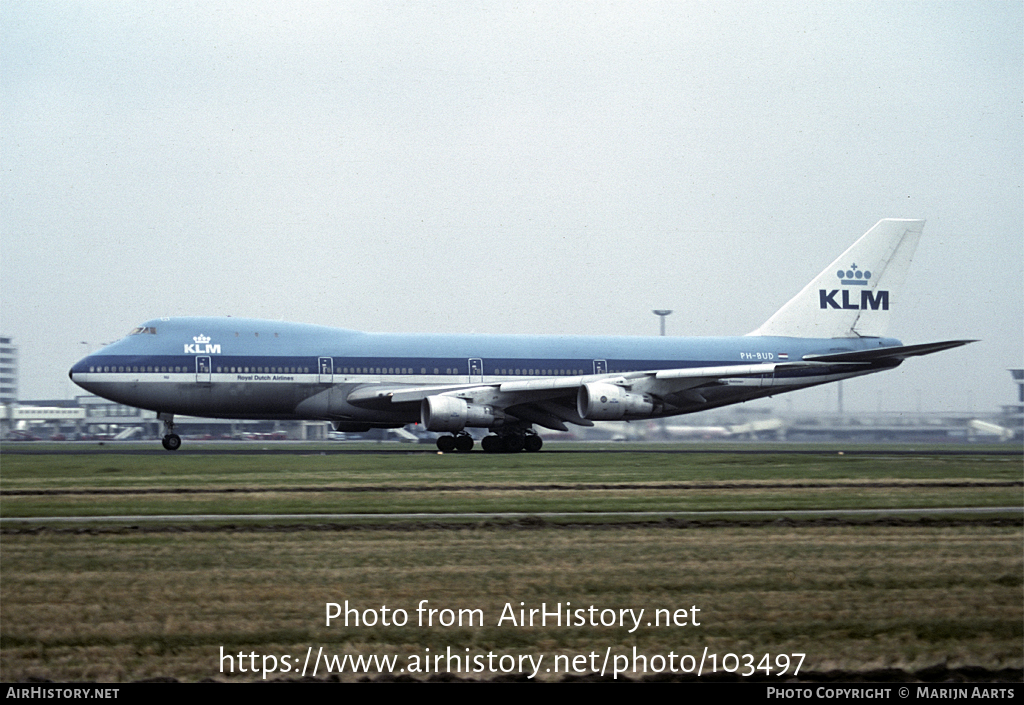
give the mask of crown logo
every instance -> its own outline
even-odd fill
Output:
[[[868,281],[871,277],[871,272],[866,270],[859,270],[856,264],[851,264],[850,269],[846,270],[838,270],[837,275],[842,285],[854,285],[865,286],[869,283]]]
[[[198,344],[206,344],[210,342],[211,338],[201,334],[199,336],[193,337],[194,342]]]

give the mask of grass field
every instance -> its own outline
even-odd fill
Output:
[[[37,677],[112,681],[167,676],[184,679],[252,680],[262,674],[238,673],[239,652],[271,657],[294,678],[307,654],[396,656],[397,666],[425,678],[423,656],[445,654],[543,657],[537,678],[561,678],[545,669],[580,657],[599,670],[605,655],[663,657],[714,655],[736,654],[739,672],[779,657],[803,653],[802,671],[896,667],[910,670],[940,664],[1023,669],[1024,539],[1021,520],[1023,470],[1020,455],[780,455],[644,453],[548,453],[514,456],[405,454],[321,455],[314,450],[303,455],[125,455],[114,453],[4,454],[0,476],[0,516],[289,512],[348,512],[366,515],[365,521],[253,526],[237,521],[193,527],[171,521],[134,528],[121,524],[66,528],[55,523],[26,529],[5,521],[0,539],[0,681]],[[878,521],[652,522],[380,522],[372,516],[384,512],[687,510],[832,508],[975,507],[1017,507],[1005,514]],[[515,611],[568,603],[604,616],[645,609],[639,625],[544,625],[497,624],[508,604]],[[348,602],[360,610],[405,609],[410,619],[406,626],[325,625],[326,604]],[[478,610],[483,624],[418,626],[416,609],[422,599],[435,609]],[[647,626],[655,610],[689,610],[701,624]],[[234,657],[234,673],[221,673],[221,649]],[[460,673],[489,680],[496,673]],[[647,660],[648,674],[664,664]],[[360,678],[348,667],[341,680]]]

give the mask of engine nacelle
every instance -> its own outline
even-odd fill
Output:
[[[421,422],[428,431],[445,432],[443,431],[456,432],[463,430],[466,426],[489,428],[500,424],[503,416],[500,412],[496,413],[493,407],[470,404],[462,398],[448,396],[436,395],[424,398],[421,404]]]
[[[577,411],[582,418],[590,420],[620,420],[624,418],[637,418],[650,416],[654,410],[654,403],[650,394],[638,394],[629,392],[615,385],[601,382],[593,382],[582,385],[579,389],[577,401]]]

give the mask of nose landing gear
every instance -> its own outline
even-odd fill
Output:
[[[175,451],[179,449],[182,442],[181,438],[177,434],[173,433],[174,424],[173,419],[173,414],[169,414],[159,413],[157,417],[163,422],[165,430],[165,434],[162,439],[162,444],[165,450],[171,451]]]

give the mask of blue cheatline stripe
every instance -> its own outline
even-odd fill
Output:
[[[316,374],[320,372],[319,361],[327,357],[202,355],[169,356],[115,355],[94,355],[85,359],[75,368],[75,372],[141,372],[190,373],[196,371],[196,357],[209,358],[213,373],[235,373]],[[332,357],[332,369],[324,373],[347,374],[466,375],[470,373],[467,358]],[[501,359],[483,359],[483,374],[510,376],[570,376],[595,374],[594,360],[574,359],[505,358]],[[736,361],[682,360],[609,360],[601,360],[602,372],[615,373],[634,371],[718,366],[737,363]]]

